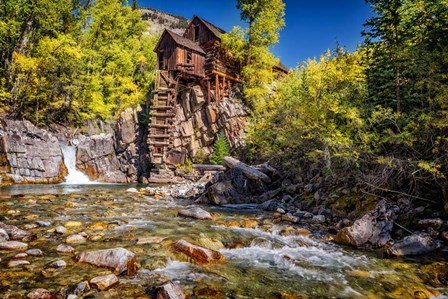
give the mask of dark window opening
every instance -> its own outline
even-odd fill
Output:
[[[195,26],[194,29],[194,40],[195,42],[199,41],[199,26]]]
[[[189,64],[192,62],[192,52],[191,50],[187,50],[187,54],[186,63]]]
[[[165,70],[166,68],[166,66],[164,62],[164,54],[163,52],[159,52],[158,55],[159,69],[161,70]]]

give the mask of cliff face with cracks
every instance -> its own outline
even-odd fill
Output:
[[[189,157],[193,159],[199,154],[208,156],[212,153],[214,142],[219,131],[224,131],[232,148],[236,148],[243,145],[244,129],[247,122],[248,109],[234,93],[229,96],[224,97],[221,101],[213,101],[209,103],[206,95],[203,89],[198,85],[180,90],[178,95],[173,126],[173,151],[180,153],[184,153]]]
[[[62,181],[67,172],[66,168],[63,162],[63,155],[57,138],[52,134],[45,130],[36,127],[28,121],[0,120],[0,165],[1,183],[58,183]]]

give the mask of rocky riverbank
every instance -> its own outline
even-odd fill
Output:
[[[331,184],[323,178],[313,180],[317,183],[304,182],[293,184],[290,180],[279,178],[277,171],[266,164],[255,167],[249,166],[231,157],[225,157],[227,170],[217,174],[206,184],[193,184],[141,189],[139,192],[161,197],[193,200],[198,204],[225,206],[231,204],[257,204],[259,208],[273,213],[273,222],[287,224],[293,227],[323,232],[330,239],[337,243],[363,249],[381,249],[387,254],[396,256],[425,254],[436,251],[448,252],[448,223],[445,212],[436,213],[427,211],[423,206],[415,207],[410,198],[391,196],[387,198],[381,195],[370,194],[366,199],[365,194],[368,190],[349,190],[341,188],[329,192]]]

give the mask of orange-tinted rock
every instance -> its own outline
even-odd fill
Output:
[[[223,255],[219,252],[201,247],[190,243],[184,240],[180,240],[174,243],[175,248],[191,258],[196,262],[200,264],[207,264],[215,262],[223,261],[225,259]]]

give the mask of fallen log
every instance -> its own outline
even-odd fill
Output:
[[[232,157],[227,156],[227,157],[222,158],[226,166],[231,169],[236,168],[240,169],[245,176],[250,179],[259,180],[260,180],[266,183],[270,183],[271,181],[270,177],[258,170]]]

